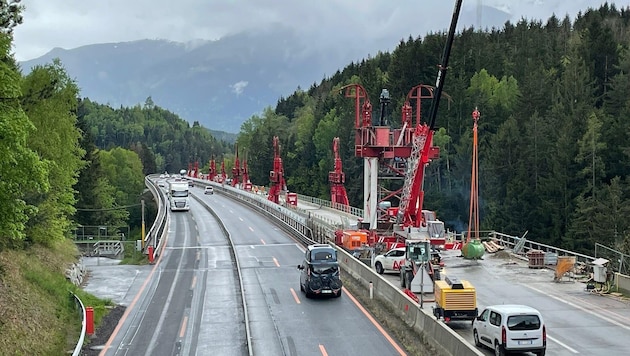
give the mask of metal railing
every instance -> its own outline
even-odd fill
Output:
[[[149,189],[154,197],[158,202],[158,211],[154,223],[146,234],[145,241],[143,248],[143,253],[148,253],[147,246],[153,246],[153,258],[157,257],[159,248],[161,245],[161,237],[163,236],[165,227],[167,222],[167,217],[168,203],[167,205],[166,200],[159,187],[157,187],[151,178],[152,176],[147,176],[145,179],[145,184]]]
[[[82,319],[82,327],[80,336],[72,354],[74,356],[80,356],[81,354],[85,338],[86,330],[86,311],[84,305],[80,299],[76,294],[72,293],[73,299],[74,297],[75,303],[79,306]]]
[[[621,252],[605,246],[596,242],[595,247],[595,258],[604,258],[610,261],[610,263],[614,270],[619,273],[625,275],[630,275],[630,268],[629,264],[630,260],[630,256]]]
[[[107,256],[116,257],[120,255],[120,254],[124,252],[124,246],[121,241],[97,241],[93,246],[93,255],[98,256]]]
[[[575,257],[577,261],[588,264],[593,261],[595,257],[575,252],[545,244],[536,242],[531,240],[494,231],[492,231],[488,235],[501,245],[513,249],[518,244],[522,245],[521,253],[524,254],[531,250],[540,250],[544,252],[557,254],[559,256],[571,256]]]

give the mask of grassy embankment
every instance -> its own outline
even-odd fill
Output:
[[[78,261],[78,252],[72,241],[67,240],[50,247],[34,246],[26,250],[20,251],[9,250],[0,252],[0,355],[62,355],[73,349],[79,337],[81,329],[81,318],[71,293],[77,294],[86,306],[94,307],[95,324],[98,325],[112,303],[107,300],[101,300],[85,292],[68,281],[65,276],[65,270],[73,263]]]

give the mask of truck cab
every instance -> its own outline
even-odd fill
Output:
[[[173,181],[169,182],[169,188],[168,192],[170,211],[187,211],[190,209],[188,200],[189,194],[189,189],[188,182],[179,180],[181,181]]]

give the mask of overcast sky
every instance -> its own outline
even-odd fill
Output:
[[[224,35],[279,22],[296,29],[316,45],[324,42],[331,45],[338,41],[354,38],[359,42],[391,40],[391,47],[380,50],[392,50],[401,38],[423,35],[428,32],[445,30],[449,24],[455,0],[99,0],[22,0],[25,6],[24,23],[15,29],[14,51],[17,59],[21,61],[38,57],[57,47],[68,49],[90,44],[127,41],[142,39],[165,39],[183,42],[199,39],[217,39]],[[578,11],[600,6],[604,0],[464,0],[464,10],[476,13],[477,3],[498,8],[511,14],[514,21],[523,18],[545,20],[554,13],[561,18],[567,14],[573,17]],[[617,7],[630,6],[630,0],[616,0]],[[483,12],[481,18],[475,20],[484,27]]]

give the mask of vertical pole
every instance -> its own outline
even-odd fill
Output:
[[[423,307],[424,291],[423,292],[424,286],[424,281],[425,267],[425,263],[423,260],[422,265],[421,279],[420,298],[420,308],[422,309]]]
[[[153,257],[154,251],[153,246],[149,245],[147,250],[149,263],[152,264],[153,264],[154,260],[154,255]]]
[[[142,214],[141,233],[141,242],[142,250],[144,250],[145,244],[145,202],[143,198],[141,201]]]
[[[86,316],[86,334],[90,336],[94,334],[94,324],[93,307],[87,307],[85,308]]]
[[[371,280],[369,283],[369,295],[370,299],[373,299],[373,284]]]

